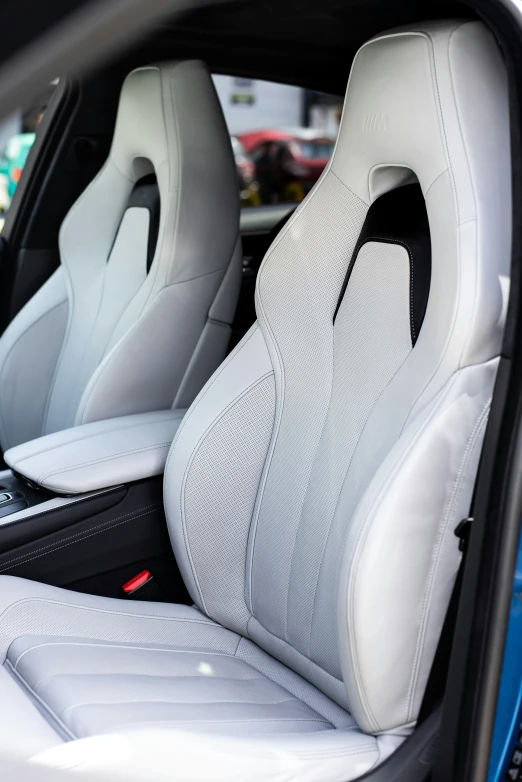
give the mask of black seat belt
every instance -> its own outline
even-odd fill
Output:
[[[454,635],[461,592],[465,561],[469,535],[473,518],[473,509],[475,496],[474,492],[470,510],[470,516],[459,523],[455,530],[455,534],[459,539],[459,550],[462,551],[462,556],[445,618],[420,709],[417,724],[421,724],[434,710],[444,696]]]

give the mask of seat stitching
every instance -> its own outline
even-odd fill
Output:
[[[174,81],[174,72],[172,69],[168,76],[164,74],[160,77],[161,91],[161,101],[163,117],[167,141],[167,150],[170,161],[170,150],[168,126],[166,110],[168,104],[170,117],[173,121],[175,130],[174,137],[174,141],[176,149],[176,157],[178,161],[182,161],[180,134],[178,114],[176,104],[175,90],[173,89]],[[176,185],[175,189],[178,195],[175,204],[175,214],[173,224],[174,236],[178,238],[179,234],[181,207],[181,199],[179,195],[182,190],[182,184],[183,166],[174,167],[169,164],[169,185],[168,192],[170,201],[171,187],[176,176]],[[175,258],[175,244],[173,241],[168,257],[168,263],[166,270],[165,278],[168,283]]]
[[[284,703],[292,703],[296,702],[296,698],[290,698],[274,701],[268,701],[228,700],[220,699],[215,701],[205,700],[200,702],[196,701],[182,700],[151,700],[147,698],[124,701],[91,701],[74,704],[66,708],[60,715],[61,718],[75,709],[93,706],[106,706],[110,707],[114,706],[137,705],[141,706],[158,704],[163,705],[184,706],[184,705],[207,706],[219,705],[223,704],[230,705],[238,705],[269,706],[278,705]],[[238,721],[243,722],[240,718]],[[182,721],[185,721],[184,717]],[[187,721],[193,721],[189,719]]]
[[[65,543],[62,545],[49,544],[40,548],[36,549],[37,553],[33,556],[21,555],[4,563],[4,567],[0,568],[0,573],[4,572],[9,569],[11,565],[20,565],[45,555],[61,549],[80,541],[127,522],[147,515],[163,507],[159,504],[145,507],[141,513],[131,512],[110,521],[97,525],[91,529],[90,534],[78,533],[64,538],[56,542]]]
[[[412,347],[396,369],[392,376],[375,401],[367,416],[356,441],[338,493],[334,511],[324,545],[313,595],[313,601],[311,619],[308,640],[308,656],[311,660],[311,650],[317,591],[327,549],[334,520],[346,481],[355,457],[359,445],[367,429],[368,423],[373,413],[379,402],[401,369],[414,348]]]
[[[298,212],[303,212],[306,208],[306,199],[286,224],[266,254],[258,273],[255,291],[255,303],[259,306],[260,316],[258,322],[265,345],[272,363],[272,357],[262,325],[265,327],[276,358],[279,372],[279,395],[277,391],[277,375],[274,369],[275,389],[275,408],[271,436],[260,479],[249,527],[245,565],[245,602],[251,615],[247,621],[247,633],[254,612],[253,575],[256,537],[262,501],[276,446],[281,422],[285,396],[285,381],[284,366],[278,344],[264,308],[261,293],[263,275],[268,260],[283,237],[294,223]],[[314,196],[312,191],[308,204]]]
[[[343,187],[346,190],[368,208],[369,210],[370,204],[347,185],[332,168],[330,171],[331,174]],[[332,161],[333,155],[331,159]]]
[[[203,278],[224,273],[228,270],[228,262],[225,266],[185,279],[172,282],[166,283],[164,287],[165,289],[186,284]],[[237,236],[234,240],[234,250],[235,248],[235,244],[237,240]],[[223,274],[223,280],[225,275]]]
[[[98,437],[103,437],[110,434],[124,432],[130,430],[134,430],[143,426],[148,426],[149,422],[137,425],[131,424],[128,426],[115,426],[96,433],[91,435],[87,435],[79,433],[77,437],[69,439],[58,447],[67,447],[80,442],[82,443]],[[41,448],[40,450],[31,452],[31,454],[21,458],[13,464],[12,469],[16,469],[17,466],[27,460],[48,452],[48,448]],[[177,418],[173,418],[173,413],[179,412],[176,410],[169,410],[167,415],[161,418],[156,418],[153,424],[158,424],[174,420],[178,420],[184,416],[181,415]]]
[[[276,448],[283,415],[285,396],[285,377],[284,364],[278,343],[263,304],[262,291],[263,277],[269,258],[300,215],[304,213],[330,173],[359,201],[366,205],[335,173],[332,169],[333,154],[328,165],[316,186],[310,195],[298,208],[284,227],[268,251],[259,271],[256,287],[256,298],[261,315],[259,322],[265,326],[278,362],[280,374],[280,391],[278,399],[276,381],[276,412],[271,439],[258,491],[253,517],[251,521],[252,537],[247,556],[247,561],[249,565],[248,582],[248,591],[251,614],[254,615],[254,597],[253,592],[255,552],[255,544],[263,496]],[[286,599],[284,639],[279,639],[287,642],[288,613],[288,590],[286,590]],[[302,516],[302,509],[298,520],[292,558],[295,551],[295,543]],[[325,421],[331,401],[333,386],[330,387],[330,397],[326,408]],[[308,487],[313,468],[314,460],[312,460],[307,485]],[[306,499],[306,490],[304,494],[302,508]],[[324,423],[318,442],[320,441],[324,427]],[[247,629],[250,622],[250,618],[247,623]],[[289,580],[292,575],[290,569]]]
[[[213,627],[216,629],[223,630],[222,626],[218,625],[211,620],[174,617],[169,617],[159,614],[149,614],[133,613],[99,608],[88,606],[84,606],[72,603],[67,603],[46,598],[28,597],[30,598],[23,598],[11,604],[0,613],[0,625],[2,620],[17,607],[24,603],[28,603],[32,602],[39,603],[45,603],[62,607],[91,612],[119,616],[123,616],[142,619],[159,619],[163,621],[170,622],[197,624]]]
[[[289,722],[304,723],[311,723],[332,724],[327,721],[322,719],[306,718],[252,718],[243,720],[239,719],[215,719],[203,720],[197,719],[191,720],[187,719],[173,720],[174,719],[138,722],[122,723],[122,727],[134,727],[137,725],[145,725],[171,723],[180,724],[178,723],[191,724],[228,724],[269,723],[285,723]],[[107,730],[112,732],[115,728],[111,726]]]
[[[332,344],[331,359],[331,380],[327,403],[325,407],[321,430],[318,434],[314,455],[310,462],[308,474],[300,508],[294,537],[292,545],[292,553],[286,586],[284,591],[286,606],[285,605],[284,628],[284,641],[289,644],[288,633],[288,623],[290,587],[294,570],[294,564],[299,534],[302,527],[303,515],[309,492],[310,484],[315,473],[316,463],[327,424],[334,394],[335,376],[335,331],[332,324],[331,335]]]
[[[259,327],[256,321],[251,328],[250,333],[247,332],[242,342],[240,342],[229,356],[220,366],[211,377],[191,406],[189,410],[183,419],[173,441],[172,446],[174,446],[179,438],[185,427],[188,420],[193,414],[203,399],[205,397],[220,375],[237,355],[244,349]],[[165,474],[166,475],[169,463],[172,456],[173,448],[172,448],[166,463]]]
[[[359,754],[358,747],[362,748],[366,751],[374,752],[375,748],[370,747],[365,743],[348,749],[344,747],[338,748],[329,748],[324,750],[328,757],[349,755],[354,754]],[[265,737],[301,737],[312,734],[288,732],[283,734],[279,733],[268,733],[264,732],[261,734],[253,734]],[[317,731],[321,736],[327,733],[340,732],[360,732],[359,727],[347,728],[338,728],[334,727],[325,730]],[[306,748],[298,749],[294,747],[292,751],[297,753],[303,757],[316,757],[317,749],[316,751]],[[321,757],[321,753],[318,753],[317,756]]]
[[[338,678],[319,666],[319,665],[297,649],[291,646],[288,641],[280,638],[270,631],[267,631],[271,637],[276,639],[287,647],[291,648],[292,652],[296,654],[301,659],[306,663],[311,665],[321,673],[326,675],[333,684],[343,684],[343,680]],[[263,627],[256,617],[252,616],[251,618],[258,623],[260,627]],[[340,709],[344,709],[344,707],[337,703]],[[303,677],[302,677],[304,681],[309,681]],[[299,677],[301,675],[296,673]],[[250,640],[249,638],[244,640]],[[333,699],[331,699],[334,703]]]
[[[295,695],[288,687],[289,686],[280,683],[271,675],[262,670],[262,668],[257,666],[251,661],[242,660],[255,670],[259,671],[262,675],[275,684],[283,689],[299,701],[303,703],[310,708],[316,713],[323,716],[316,706],[312,706],[311,703],[304,700],[302,696]],[[317,691],[327,699],[330,700],[327,695],[317,688],[310,682],[300,676],[297,672],[293,671],[294,674],[300,678],[313,689],[317,689]],[[236,655],[241,641],[248,640],[240,636],[240,642],[236,651]],[[334,704],[342,710],[344,708],[338,704]],[[305,657],[301,653],[296,650],[301,657]],[[314,665],[316,665],[313,661],[309,661]],[[333,724],[330,720],[326,720],[331,724]],[[351,715],[347,712],[345,713],[351,717]],[[335,703],[333,699],[331,703]]]
[[[315,760],[331,759],[333,757],[339,758],[350,757],[357,755],[378,754],[377,747],[372,747],[366,743],[355,745],[348,749],[326,749],[322,752],[303,749],[292,748],[292,752],[302,759]],[[249,735],[264,737],[262,738],[279,736],[290,737],[303,737],[307,735],[315,735],[317,734],[295,733],[286,733],[282,734],[272,733],[263,733],[258,734],[254,733]],[[317,731],[321,736],[332,731],[328,730]],[[372,770],[378,762],[377,759],[374,764],[367,771]]]
[[[243,638],[240,634],[238,637],[238,642],[235,649],[233,654],[235,658],[237,655],[241,642],[243,639]]]
[[[442,133],[444,140],[445,151],[452,184],[455,201],[455,206],[457,214],[457,223],[460,223],[460,217],[456,183],[451,159],[450,150],[444,119],[444,114],[442,107],[441,96],[437,68],[437,63],[435,55],[435,43],[432,35],[428,32],[424,32],[423,35],[432,45],[428,47],[429,51],[429,58],[431,62],[434,84],[437,98],[438,114]]]
[[[430,184],[424,194],[424,200],[426,201],[428,194],[433,186],[443,175],[448,173],[448,167],[447,167],[442,171],[440,172]]]
[[[467,145],[465,143],[458,103],[456,97],[453,72],[452,70],[450,50],[453,36],[456,31],[467,23],[463,23],[452,30],[448,38],[447,51],[447,59],[451,88],[460,135],[468,170],[469,180],[474,203],[474,215],[472,219],[464,221],[464,223],[473,221],[475,224],[475,238],[477,238],[478,228],[478,221],[477,198],[474,185],[468,153]],[[473,299],[473,312],[471,322],[475,320],[478,304],[477,297],[478,275],[475,275],[475,289]],[[464,355],[471,338],[471,329],[463,345],[460,360]],[[459,226],[463,224],[459,220]]]
[[[172,441],[164,441],[166,442],[157,443],[144,447],[136,449],[122,451],[111,456],[102,457],[88,461],[73,464],[53,470],[38,478],[38,483],[41,483],[51,476],[58,474],[66,474],[86,466],[102,462],[106,462],[133,454],[140,453],[157,449],[163,449],[166,447],[170,447]]]
[[[365,743],[352,746],[350,749],[345,748],[325,749],[324,754],[328,757],[334,755],[339,757],[356,755],[362,753],[367,754],[376,752],[376,747],[370,747]],[[173,723],[180,724],[171,720],[152,720],[148,722],[118,723],[103,730],[102,735],[132,728],[152,725],[167,726]],[[292,732],[283,734],[279,733],[263,733],[261,734],[253,734],[265,737],[303,737],[311,734]],[[308,752],[304,749],[296,749],[292,750],[302,756],[306,752],[306,756],[319,757],[323,757],[323,753],[316,754]],[[345,729],[330,728],[325,730],[320,731],[321,735],[335,732],[339,730],[344,731]],[[305,720],[289,720],[296,722]],[[274,722],[277,720],[270,720]]]
[[[93,671],[91,672],[60,672],[46,675],[39,680],[34,686],[35,691],[41,686],[54,678],[65,677],[105,677],[109,676],[113,677],[126,676],[137,678],[149,678],[161,680],[178,681],[184,680],[197,681],[223,681],[234,682],[267,681],[267,677],[263,676],[257,677],[238,678],[221,676],[216,676],[208,677],[203,674],[198,676],[192,675],[174,674],[160,675],[144,672],[137,673],[116,671]],[[294,696],[290,700],[300,700]]]
[[[161,648],[129,645],[114,643],[69,641],[65,640],[49,642],[38,644],[27,649],[20,653],[14,664],[15,669],[20,660],[27,654],[38,649],[53,646],[78,646],[123,649],[129,649],[133,651],[147,651],[180,654],[195,654],[209,656],[216,656],[233,657],[235,656],[224,652],[207,651],[198,649],[193,650],[189,649]],[[183,621],[194,621],[192,620],[180,620]],[[18,636],[20,638],[25,636]]]
[[[446,169],[434,179],[430,186],[437,180],[442,173],[448,171],[452,188],[454,199],[457,218],[457,224],[460,225],[460,217],[456,183],[449,150],[449,146],[444,123],[438,79],[434,47],[434,41],[430,33],[422,32],[422,35],[429,44],[429,58],[432,68],[432,82],[436,92],[437,113],[441,124],[442,136],[443,134],[446,158],[448,165]],[[445,357],[455,329],[456,319],[456,312],[455,310],[452,320],[439,361],[430,376],[426,381],[414,400],[411,405],[400,434],[402,434],[408,422],[409,417],[420,399],[432,381],[441,365]],[[460,269],[461,264],[460,245],[457,237],[456,245],[457,264]],[[460,282],[458,279],[457,284],[456,296],[457,300],[460,298]]]
[[[197,409],[220,375],[228,366],[245,348],[260,326],[256,321],[243,339],[223,362],[211,377],[193,402],[183,419],[175,434],[166,462],[164,472],[163,487],[164,493],[166,490],[167,479],[169,466],[174,453],[176,445],[182,434],[188,421]],[[194,570],[189,557],[189,563],[191,566],[196,587],[204,608],[206,610],[205,604],[201,596],[201,591],[194,573]],[[172,537],[169,524],[167,524],[167,528],[170,540],[172,545]]]
[[[336,748],[328,748],[324,750],[328,757],[349,755],[354,754],[359,754],[358,747],[364,748],[364,751],[370,751],[374,752],[375,748],[369,747],[366,742],[363,744],[353,746],[348,749],[344,747]],[[292,751],[298,754],[302,757],[321,757],[323,754],[308,748],[293,748]],[[261,734],[253,734],[265,737],[301,737],[312,734],[288,732],[283,734],[279,733],[268,733],[264,732]],[[335,732],[352,732],[356,731],[360,732],[360,729],[356,727],[352,728],[338,728],[334,727],[325,730],[317,731],[322,735]]]
[[[48,551],[44,551],[34,556],[17,563],[16,567],[26,564],[41,557],[45,557],[69,546],[74,546],[75,544],[104,533],[117,527],[121,527],[122,524],[127,524],[131,521],[138,519],[142,516],[147,516],[152,511],[148,511],[148,513],[141,513],[130,519],[125,519],[115,524],[111,524],[103,529],[98,530],[82,537],[77,538],[77,540],[71,540],[62,546],[58,546]],[[3,573],[10,568],[6,567],[0,570],[0,573]]]
[[[253,576],[255,552],[255,544],[262,501],[276,446],[283,413],[285,394],[285,380],[284,365],[278,344],[264,308],[261,295],[262,275],[267,261],[275,248],[273,244],[267,253],[259,271],[256,283],[256,300],[259,306],[261,316],[259,323],[265,326],[276,357],[279,370],[280,388],[277,394],[277,376],[274,370],[275,386],[275,409],[270,442],[264,462],[249,528],[245,566],[245,583],[246,603],[251,615],[247,621],[247,632],[249,632],[249,625],[254,613]],[[284,227],[282,233],[286,234],[289,227],[294,221],[295,213]],[[260,329],[267,349],[270,354],[265,335]]]

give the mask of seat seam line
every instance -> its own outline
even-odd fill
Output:
[[[65,467],[59,468],[40,476],[37,481],[40,484],[48,478],[57,474],[66,474],[90,465],[107,462],[134,454],[158,449],[159,450],[171,446],[171,441],[165,441],[136,449],[128,450],[87,461],[69,465]]]
[[[99,608],[91,606],[85,606],[73,603],[69,603],[38,597],[23,598],[11,604],[0,613],[0,625],[2,619],[17,607],[24,603],[33,602],[43,603],[92,612],[118,616],[134,617],[144,619],[158,619],[170,622],[184,622],[203,625],[217,629],[225,629],[211,620],[174,617],[169,617],[158,614],[152,614],[134,613],[109,609]]]
[[[32,688],[21,674],[14,669],[8,660],[3,664],[9,667],[14,677],[16,677],[23,686],[51,717],[59,726],[62,730],[74,740],[78,738],[60,719],[53,710]],[[48,723],[52,728],[52,723]]]
[[[355,444],[338,493],[337,499],[322,554],[314,589],[312,610],[311,615],[310,630],[308,640],[308,656],[312,661],[312,639],[315,611],[315,607],[320,577],[323,569],[324,560],[332,528],[344,487],[348,477],[357,450],[367,428],[368,423],[377,405],[389,387],[393,380],[402,368],[407,359],[411,353],[414,347],[411,347],[392,375],[375,400],[365,420]]]
[[[67,707],[60,715],[60,719],[75,709],[93,706],[106,706],[110,707],[115,706],[138,705],[142,706],[159,704],[157,705],[188,706],[203,706],[207,707],[217,705],[271,706],[278,705],[284,703],[295,702],[295,698],[267,702],[259,701],[223,700],[194,702],[188,701],[160,700],[150,700],[146,698],[142,699],[125,701],[92,701],[75,704]],[[280,718],[292,720],[292,718]],[[189,719],[186,721],[193,721]],[[244,720],[237,720],[242,722]],[[221,721],[216,719],[215,721]]]
[[[123,673],[120,671],[111,671],[97,672],[93,671],[88,673],[82,672],[60,672],[46,675],[39,680],[34,686],[35,692],[44,682],[47,683],[51,678],[66,677],[113,677],[126,676],[134,678],[142,678],[157,679],[173,681],[189,680],[194,681],[208,681],[210,677],[207,677],[203,674],[199,676],[187,675],[157,675],[145,672],[135,673]],[[238,678],[224,676],[218,677],[212,676],[211,681],[243,682],[258,681],[267,681],[265,676],[258,677]]]
[[[143,426],[149,426],[149,421],[142,424],[132,424],[128,426],[117,426],[89,435],[85,435],[78,434],[78,436],[59,445],[58,448],[63,448],[80,443],[88,442],[99,437],[105,437],[106,435],[134,430]],[[13,469],[25,461],[35,458],[43,454],[48,453],[48,449],[45,448],[38,451],[33,451],[27,456],[18,459],[13,465]],[[179,420],[178,418],[174,418],[172,414],[176,412],[176,409],[167,410],[168,414],[161,418],[156,419],[153,424],[159,424],[173,420]]]
[[[92,642],[70,642],[65,639],[62,641],[58,641],[39,644],[29,648],[20,653],[15,662],[15,667],[22,658],[27,654],[38,649],[53,646],[78,646],[107,648],[124,649],[129,649],[133,651],[147,651],[172,653],[195,654],[209,656],[209,655],[230,657],[234,656],[224,652],[219,652],[198,650],[167,648],[151,648],[144,646],[127,645],[124,643],[114,643],[102,642],[98,643]],[[17,636],[16,640],[26,636]]]

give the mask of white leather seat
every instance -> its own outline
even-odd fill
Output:
[[[241,277],[237,176],[228,132],[210,76],[202,62],[193,61],[138,68],[124,82],[110,155],[101,171],[71,209],[61,227],[59,239],[61,266],[20,312],[0,339],[0,441],[4,451],[19,443],[83,423],[124,415],[176,407],[187,408],[226,354]]]
[[[133,603],[80,595],[18,579],[0,578],[0,694],[0,743],[40,763],[109,770],[111,778],[265,780],[349,780],[380,763],[414,728],[460,557],[453,529],[468,510],[498,362],[510,252],[510,165],[507,87],[503,62],[492,35],[478,22],[444,22],[381,35],[361,48],[353,64],[337,148],[322,178],[268,251],[257,283],[257,323],[209,381],[188,412],[173,442],[165,474],[165,506],[174,551],[195,606]]]

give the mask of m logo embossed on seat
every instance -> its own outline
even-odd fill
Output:
[[[378,132],[387,131],[389,127],[388,115],[384,113],[369,113],[365,115],[362,128],[365,132]]]

